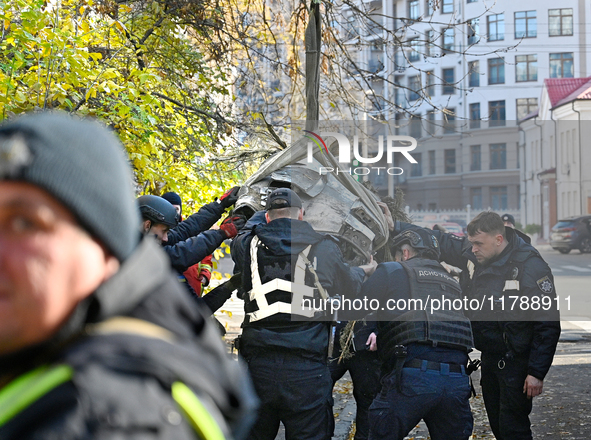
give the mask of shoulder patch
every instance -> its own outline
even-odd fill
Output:
[[[549,277],[550,276],[545,276],[536,282],[541,291],[545,293],[550,293],[553,291],[554,287],[552,282]]]

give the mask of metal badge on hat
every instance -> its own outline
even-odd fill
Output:
[[[12,178],[17,176],[23,168],[30,164],[33,157],[23,137],[19,135],[8,137],[0,137],[0,178]]]

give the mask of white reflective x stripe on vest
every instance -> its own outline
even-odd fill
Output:
[[[467,266],[467,267],[470,279],[471,279],[472,281],[475,270],[475,266],[473,262],[469,260],[468,259]]]
[[[290,282],[286,280],[277,278],[262,284],[258,269],[258,263],[257,252],[260,241],[256,235],[252,240],[250,246],[252,289],[249,293],[250,301],[256,301],[258,311],[247,313],[251,323],[266,318],[278,313],[292,314],[292,304],[298,304],[302,305],[304,298],[313,299],[315,288],[305,285],[306,266],[308,267],[315,277],[317,283],[317,277],[312,266],[306,258],[311,248],[311,244],[299,254],[294,273],[294,281]],[[279,301],[269,304],[266,295],[277,290],[288,292],[292,293],[292,303],[289,303]],[[305,308],[300,306],[297,314],[311,319],[314,315],[314,311],[312,307]]]

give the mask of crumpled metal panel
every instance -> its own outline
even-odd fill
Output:
[[[302,200],[305,212],[304,218],[318,232],[332,235],[339,239],[339,244],[347,262],[354,265],[365,264],[374,251],[388,240],[388,229],[384,217],[375,215],[376,207],[370,208],[360,197],[349,190],[334,173],[319,175],[317,164],[311,164],[301,161],[273,171],[254,182],[249,181],[241,188],[234,212],[250,216],[257,211],[266,209],[266,200],[269,193],[278,187],[290,187],[297,192]],[[362,189],[367,192],[360,183],[354,182]],[[372,195],[374,203],[380,199]]]

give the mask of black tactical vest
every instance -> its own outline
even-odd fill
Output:
[[[252,287],[244,296],[245,319],[243,324],[242,343],[244,356],[250,351],[263,349],[286,350],[322,359],[326,356],[328,344],[328,323],[315,321],[319,314],[324,312],[313,313],[307,316],[298,314],[298,309],[292,306],[292,302],[300,301],[295,297],[305,298],[316,301],[312,304],[320,304],[322,299],[315,279],[313,266],[307,258],[313,246],[309,246],[299,255],[274,256],[255,236],[249,247],[250,256],[248,269],[244,271]],[[294,314],[300,315],[294,320]]]
[[[426,343],[436,346],[442,346],[469,351],[474,346],[470,322],[464,315],[462,310],[457,311],[450,307],[445,306],[447,310],[431,310],[429,306],[433,300],[453,304],[459,306],[462,298],[461,291],[459,284],[437,261],[418,258],[413,258],[401,264],[408,276],[410,288],[410,296],[409,309],[414,307],[418,310],[409,310],[398,317],[396,321],[388,322],[380,333],[380,344],[385,359],[391,359],[394,355],[394,346],[412,343]]]

